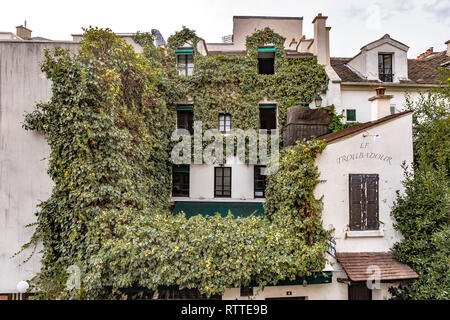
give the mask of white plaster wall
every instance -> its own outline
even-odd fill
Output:
[[[401,182],[404,178],[401,162],[411,163],[413,159],[412,148],[412,115],[409,113],[400,117],[371,128],[366,131],[371,135],[379,134],[379,141],[374,142],[373,137],[363,137],[363,131],[354,135],[329,144],[315,162],[320,170],[320,178],[327,181],[319,184],[315,191],[316,198],[323,196],[323,224],[326,229],[335,229],[336,248],[337,252],[388,252],[393,244],[401,239],[401,235],[392,228],[393,220],[390,214],[393,203],[396,198],[396,190],[403,190]],[[379,174],[379,210],[380,228],[384,235],[382,236],[348,238],[347,234],[349,219],[349,177],[350,173],[359,174]],[[338,162],[338,158],[343,155],[352,154],[360,152],[382,154],[393,158],[390,162],[373,159],[360,159]],[[374,232],[365,231],[366,236]]]
[[[33,228],[25,228],[25,225],[36,221],[34,214],[39,201],[48,199],[53,184],[46,172],[47,168],[47,161],[41,160],[49,155],[49,147],[41,134],[34,132],[25,131],[21,126],[25,111],[31,112],[38,101],[48,101],[51,95],[50,82],[40,70],[39,64],[43,57],[43,49],[59,46],[76,50],[78,44],[42,42],[0,42],[0,293],[16,293],[16,286],[19,281],[29,279],[40,269],[40,255],[36,253],[31,260],[22,266],[18,266],[32,251],[27,250],[16,258],[10,259],[13,254],[19,250],[20,246],[28,242],[33,232]]]
[[[304,297],[308,300],[348,300],[348,285],[346,284],[337,282],[337,277],[345,277],[345,273],[339,272],[333,272],[332,283],[320,284],[309,284],[306,286],[301,285],[281,286],[267,286],[262,290],[257,287],[253,287],[254,296],[249,297],[252,300],[264,300],[267,298],[281,298]],[[223,300],[249,300],[248,296],[240,297],[240,288],[231,288],[226,290],[222,297]],[[288,290],[293,294],[287,295]]]
[[[365,86],[350,86],[340,85],[340,93],[336,90],[332,90],[330,94],[334,96],[341,96],[341,103],[339,104],[339,100],[335,100],[336,111],[340,114],[346,110],[347,109],[355,109],[357,121],[363,123],[371,120],[370,111],[371,102],[367,99],[376,95],[375,90],[376,86],[371,87]],[[395,104],[397,111],[404,111],[406,106],[406,94],[409,94],[412,99],[417,101],[420,96],[420,92],[424,92],[426,89],[419,90],[418,88],[398,87],[387,87],[386,94],[389,95],[393,95],[390,104]]]

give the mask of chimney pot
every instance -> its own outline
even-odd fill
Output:
[[[322,13],[318,13],[318,17],[321,17],[322,15]]]
[[[301,40],[305,40],[306,38],[306,36],[304,35],[302,35]]]
[[[386,88],[381,86],[380,85],[377,89],[376,87],[376,92],[377,96],[381,96],[385,95]]]

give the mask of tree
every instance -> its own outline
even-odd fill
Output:
[[[398,193],[392,214],[396,221],[395,228],[402,233],[405,239],[393,246],[393,254],[400,261],[408,264],[419,274],[419,278],[415,280],[401,292],[395,289],[390,290],[395,295],[403,294],[408,299],[449,299],[450,287],[449,258],[450,254],[449,193],[449,173],[450,127],[449,106],[450,96],[448,86],[450,79],[450,72],[446,69],[443,83],[440,88],[431,90],[425,94],[416,102],[407,99],[407,106],[414,111],[413,122],[414,161],[410,168],[405,165],[404,193]]]

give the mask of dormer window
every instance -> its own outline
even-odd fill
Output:
[[[383,82],[393,82],[393,78],[392,59],[392,54],[378,54],[378,59],[379,79]]]
[[[258,73],[261,74],[274,74],[274,67],[275,51],[276,51],[275,47],[271,46],[266,46],[268,47],[262,47],[258,48]]]
[[[193,56],[193,48],[180,48],[175,51],[175,52],[177,56],[177,63],[178,75],[187,76],[189,76],[193,74],[194,63]]]

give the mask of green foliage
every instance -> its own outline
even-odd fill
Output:
[[[79,53],[73,54],[66,50],[46,51],[42,70],[52,82],[53,96],[48,103],[39,104],[25,119],[24,128],[44,133],[51,149],[48,172],[55,184],[50,198],[39,205],[36,233],[24,248],[42,238],[44,246],[41,272],[34,280],[34,286],[44,298],[68,298],[71,293],[65,289],[67,267],[74,264],[81,265],[83,272],[81,287],[75,298],[113,298],[121,296],[120,289],[133,286],[157,290],[159,286],[178,285],[182,288],[197,288],[203,293],[211,294],[222,293],[226,288],[244,286],[254,280],[261,286],[283,279],[309,275],[324,268],[326,246],[320,219],[320,200],[315,199],[312,192],[318,176],[313,159],[324,146],[308,143],[306,149],[300,145],[285,154],[293,161],[301,161],[292,168],[283,166],[279,173],[282,177],[287,169],[296,180],[289,180],[289,187],[298,191],[298,201],[290,194],[290,203],[278,213],[271,209],[278,205],[271,199],[268,208],[270,219],[253,217],[242,219],[197,216],[188,220],[182,215],[172,217],[168,209],[171,186],[170,135],[175,125],[175,104],[190,94],[194,101],[196,120],[203,120],[206,127],[217,127],[217,114],[221,110],[233,113],[233,127],[258,128],[258,102],[264,97],[280,101],[280,119],[285,117],[282,111],[293,103],[312,100],[316,91],[327,85],[326,72],[312,59],[286,59],[282,54],[282,38],[269,30],[260,31],[248,39],[249,57],[195,56],[195,75],[191,77],[177,77],[173,50],[191,40],[196,49],[197,37],[187,28],[169,38],[168,48],[154,48],[152,34],[138,33],[134,39],[144,47],[143,54],[136,54],[131,47],[107,29],[86,29]],[[276,76],[256,75],[256,45],[265,39],[277,45]],[[273,178],[278,187],[282,180]]]
[[[319,182],[319,174],[318,169],[315,165],[315,157],[322,152],[326,145],[324,141],[318,140],[303,142],[298,141],[295,146],[282,150],[280,154],[279,167],[278,173],[267,177],[266,197],[266,201],[264,206],[266,215],[273,221],[283,221],[287,228],[292,228],[298,235],[297,240],[310,245],[317,244],[324,245],[324,241],[325,231],[322,226],[321,216],[322,210],[322,199],[316,199],[314,195],[314,190]]]
[[[449,257],[450,253],[450,232],[449,215],[450,209],[449,186],[449,162],[450,144],[448,140],[450,134],[449,101],[448,89],[443,89],[423,95],[416,104],[408,100],[409,108],[415,111],[413,119],[414,153],[414,162],[411,168],[405,168],[404,194],[399,193],[392,214],[396,221],[395,228],[402,233],[405,239],[394,246],[393,251],[397,259],[410,265],[419,275],[419,279],[413,281],[411,285],[403,291],[402,296],[414,299],[449,299],[450,289]]]
[[[332,119],[329,125],[329,129],[333,132],[336,132],[349,127],[350,127],[361,124],[358,122],[353,122],[345,123],[343,122],[344,116],[343,114],[337,114],[334,108],[326,107],[321,107],[326,110],[332,115]]]
[[[178,88],[183,88],[183,94],[191,97],[194,102],[194,121],[203,121],[203,129],[218,128],[218,118],[219,112],[231,113],[233,128],[248,129],[259,129],[259,104],[265,98],[269,101],[277,101],[279,128],[281,133],[285,120],[287,108],[294,105],[303,105],[312,101],[317,93],[327,90],[328,78],[323,67],[317,63],[316,58],[286,58],[284,52],[284,38],[267,27],[266,29],[257,31],[247,38],[247,55],[241,56],[203,56],[199,54],[194,54],[194,72],[192,76],[173,76]],[[257,73],[257,48],[267,43],[273,43],[276,49],[275,58],[275,75],[261,75]],[[173,51],[185,43],[197,43],[198,39],[194,32],[184,27],[183,30],[168,39],[169,55],[175,62]]]

